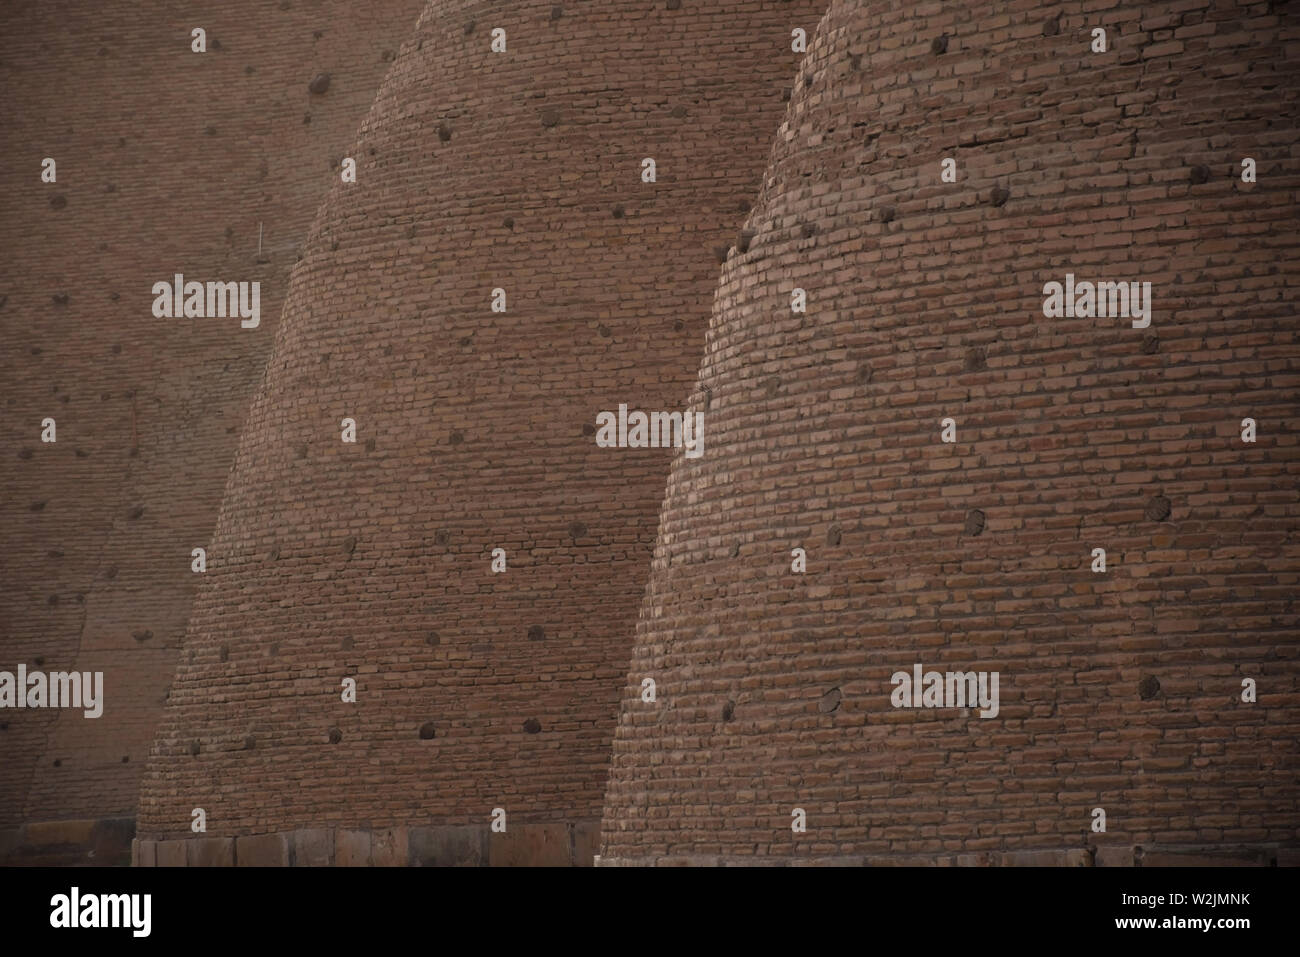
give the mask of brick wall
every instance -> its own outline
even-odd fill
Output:
[[[205,7],[167,3],[103,22],[65,2],[4,13],[0,73],[11,159],[0,172],[9,268],[0,279],[5,430],[0,668],[104,670],[106,714],[0,711],[0,861],[123,863],[147,746],[160,724],[139,808],[135,864],[587,864],[603,826],[603,863],[1271,864],[1297,859],[1295,318],[1296,18],[1281,4],[942,5],[833,4],[807,60],[790,50],[791,29],[814,30],[825,2],[455,2],[346,5],[324,1]],[[589,431],[598,410],[682,408],[706,409],[705,457],[597,448]],[[190,278],[262,281],[262,325],[152,318],[150,285],[178,270]],[[891,708],[890,675],[919,661],[928,669],[999,671],[1001,714]],[[1042,317],[1042,284],[1065,275],[1154,283],[1153,323]],[[358,184],[338,183],[338,159],[358,157]],[[192,26],[207,28],[210,53],[189,52]],[[59,444],[39,443],[44,416],[58,418]],[[39,183],[42,157],[58,159],[59,183]],[[208,547],[209,573],[189,571],[193,546]],[[341,417],[357,419],[358,443],[339,442]],[[1259,183],[1240,182],[1241,157],[1257,159]],[[507,809],[507,834],[487,829],[492,807]],[[1106,27],[1109,51],[1089,52],[1092,27]],[[487,49],[496,26],[507,29],[508,55]],[[1258,443],[1239,441],[1244,416],[1259,421]],[[940,158],[957,159],[957,183],[940,182]],[[192,808],[206,809],[208,834],[189,832]],[[790,833],[791,808],[806,809],[808,833]],[[793,286],[808,290],[807,313],[789,311]],[[339,701],[343,676],[357,680],[357,704]],[[808,549],[808,572],[790,572],[793,547]],[[942,417],[955,418],[957,442],[938,441]],[[644,156],[657,159],[658,183],[640,181]],[[642,677],[657,680],[657,703],[640,701]],[[490,312],[492,288],[507,290],[507,313]],[[1096,546],[1108,549],[1107,573],[1089,570]]]
[[[705,456],[674,459],[616,736],[602,829],[602,862],[1295,863],[1297,843],[1297,576],[1300,572],[1297,324],[1297,19],[1282,4],[889,4],[834,2],[804,65],[748,228],[755,234],[724,266],[695,394],[707,417]],[[1044,318],[1043,285],[1070,272],[1082,279],[1151,281],[1154,305],[1149,329],[1122,319]],[[913,668],[1000,672],[1000,713],[893,707],[891,675]],[[1108,31],[1108,52],[1089,51],[1094,26]],[[941,182],[941,158],[957,159],[957,182]],[[1258,182],[1241,182],[1241,158],[1256,159]],[[1258,421],[1258,442],[1240,441],[1244,417]],[[643,677],[658,682],[654,705],[639,699]],[[807,290],[807,313],[791,311],[792,288]],[[807,573],[792,572],[793,548],[806,548]],[[940,442],[943,418],[955,419],[956,443]],[[1105,574],[1090,570],[1096,546],[1109,556]],[[1257,681],[1258,702],[1242,701],[1244,677]],[[806,811],[807,833],[792,831],[792,809]],[[1093,808],[1105,809],[1107,831],[1092,831]]]
[[[190,837],[191,809],[205,808],[208,840],[265,836],[271,851],[352,834],[389,848],[392,829],[408,828],[406,859],[439,862],[464,852],[486,861],[544,862],[560,850],[589,863],[608,769],[609,744],[670,458],[666,450],[597,449],[592,433],[598,411],[631,407],[680,411],[690,389],[719,266],[715,248],[729,244],[753,199],[798,60],[790,31],[815,29],[821,1],[702,3],[531,3],[432,3],[402,49],[360,132],[358,183],[335,185],[295,272],[272,357],[243,434],[140,802],[141,860],[207,860],[171,843]],[[507,811],[507,835],[482,833],[495,807]],[[506,30],[507,54],[490,53],[491,30]],[[341,442],[342,418],[356,419],[357,443]],[[340,700],[344,676],[357,680],[357,703]],[[492,549],[506,550],[507,572],[490,572]],[[656,160],[657,183],[642,182],[642,159]],[[506,290],[506,313],[491,311],[493,289]]]
[[[9,5],[0,16],[0,99],[5,105],[5,163],[0,164],[0,211],[6,267],[0,277],[0,394],[3,398],[0,515],[4,546],[0,562],[0,669],[104,671],[104,716],[88,721],[79,711],[0,711],[0,860],[120,862],[130,840],[138,783],[180,648],[198,575],[190,571],[191,548],[208,545],[245,410],[269,352],[290,272],[322,196],[378,85],[423,5],[417,0],[380,0],[358,18],[351,3],[296,0],[282,3],[150,3],[122,11],[69,2]],[[179,271],[196,280],[261,281],[261,327],[249,331],[228,320],[166,320],[152,317],[152,284]],[[40,442],[41,420],[56,419],[57,444]],[[207,30],[208,52],[191,52],[191,29]],[[57,183],[40,182],[43,158],[56,159]],[[319,72],[331,75],[328,91],[312,95],[307,86]]]

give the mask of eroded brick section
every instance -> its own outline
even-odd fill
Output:
[[[1121,864],[1138,847],[1244,847],[1256,864],[1297,836],[1297,573],[1300,568],[1296,269],[1297,23],[1266,3],[1245,9],[1195,3],[1113,4],[1084,16],[1026,5],[834,3],[806,60],[753,215],[748,253],[732,253],[723,271],[695,394],[707,417],[705,456],[674,459],[616,736],[602,832],[602,862],[927,858],[965,864],[1032,863],[1080,845]],[[1042,287],[1070,272],[1082,279],[1151,281],[1155,308],[1145,331],[1122,319],[1045,318]],[[1000,671],[1000,713],[891,707],[892,673],[928,669]],[[1108,29],[1109,52],[1089,52],[1091,26]],[[1174,851],[1148,859],[1205,864],[1211,857]],[[1240,441],[1242,418],[1262,424],[1256,445]],[[957,182],[940,182],[942,157],[958,160]],[[807,574],[791,572],[792,548],[807,548]],[[1258,183],[1240,181],[1242,158],[1257,160]],[[942,418],[956,419],[957,443],[940,443]],[[1092,548],[1108,550],[1108,572],[1091,572]],[[793,288],[807,289],[807,314],[791,312]],[[657,681],[658,702],[640,701],[642,678]],[[1258,681],[1258,702],[1241,701],[1243,677]],[[807,834],[792,833],[792,808],[807,811]],[[1105,834],[1090,831],[1096,807],[1108,814]]]
[[[360,134],[358,184],[335,186],[296,271],[264,385],[251,409],[210,553],[219,559],[203,581],[140,803],[142,837],[184,836],[193,806],[204,806],[211,835],[320,828],[406,828],[421,860],[441,852],[415,840],[426,829],[486,827],[495,806],[507,810],[510,827],[572,825],[599,818],[618,696],[649,563],[669,459],[667,450],[598,449],[593,436],[596,413],[619,406],[680,411],[688,397],[718,272],[712,248],[732,238],[754,196],[799,56],[790,49],[792,28],[813,29],[824,3],[741,0],[679,6],[628,0],[567,5],[557,19],[551,2],[434,2],[403,46]],[[342,677],[357,677],[357,704],[340,702]],[[505,28],[509,53],[490,53],[490,31]],[[491,549],[506,549],[508,572],[490,574]],[[358,443],[340,442],[342,418],[356,419]],[[657,183],[641,182],[643,158],[656,159]],[[507,312],[490,311],[493,289],[506,290]],[[543,838],[534,850],[550,860],[553,846]]]
[[[0,405],[0,531],[0,669],[104,671],[104,715],[89,721],[78,711],[0,710],[0,825],[134,815],[139,781],[176,662],[198,577],[189,567],[192,547],[209,546],[244,412],[269,354],[290,274],[312,219],[397,49],[420,13],[421,0],[377,0],[360,16],[344,2],[192,4],[169,0],[113,10],[60,1],[6,6],[0,31],[0,99],[5,105],[5,161],[0,167],[5,272],[0,281]],[[237,319],[154,319],[151,286],[179,271],[191,280],[261,281],[261,328],[242,330]],[[312,96],[306,85],[322,69],[334,77],[327,94]],[[191,53],[190,30],[205,27],[209,52]],[[39,442],[44,417],[57,420],[57,444]],[[39,180],[44,157],[56,160],[57,183]],[[92,847],[82,843],[66,859],[79,862]]]

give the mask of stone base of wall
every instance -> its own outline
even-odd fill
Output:
[[[251,836],[135,840],[131,850],[131,863],[136,866],[202,867],[211,866],[591,866],[598,848],[599,821],[510,824],[505,833],[493,833],[488,825],[425,827],[400,827],[388,829],[307,829]]]
[[[133,837],[135,833],[135,819],[130,817],[29,823],[15,828],[0,829],[0,866],[125,866],[131,863]]]
[[[1094,848],[890,856],[858,855],[791,858],[716,855],[673,855],[650,858],[598,857],[599,821],[512,825],[506,833],[492,833],[488,825],[373,829],[310,829],[237,837],[197,837],[167,840],[134,840],[134,818],[31,823],[0,831],[0,866],[404,866],[693,866],[984,867],[1045,866],[1049,867],[1300,866],[1300,846],[1104,845]]]
[[[889,856],[855,855],[795,858],[715,855],[675,855],[639,858],[614,858],[597,856],[595,866],[700,866],[751,867],[755,866],[944,867],[1081,867],[1104,866],[1141,867],[1199,866],[1300,866],[1300,847],[1248,846],[1113,845],[1090,848],[988,852],[944,855],[911,855]]]

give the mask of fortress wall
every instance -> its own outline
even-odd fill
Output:
[[[739,0],[703,5],[614,0],[595,4],[431,2],[379,92],[360,134],[358,183],[334,187],[295,274],[267,374],[247,421],[141,797],[141,863],[589,863],[593,856],[619,690],[649,563],[669,450],[598,448],[593,426],[601,410],[681,410],[689,393],[720,262],[754,196],[798,60],[791,30],[814,30],[823,3]],[[207,836],[190,839],[193,808],[206,810]],[[495,807],[508,815],[505,835],[488,830]],[[491,52],[492,29],[506,30],[506,53]],[[342,442],[342,419],[355,419],[357,442]],[[356,703],[342,701],[343,678],[356,680]],[[490,571],[495,548],[505,550],[506,571]],[[643,159],[655,159],[656,181],[643,180]],[[505,291],[505,311],[492,311],[494,289]]]
[[[711,438],[703,458],[674,457],[616,733],[601,833],[601,863],[1295,863],[1297,842],[1297,575],[1300,571],[1297,282],[1297,20],[1277,4],[898,4],[833,2],[810,49],[747,228],[753,240],[728,258],[717,293],[695,392]],[[1044,285],[1077,279],[1151,283],[1150,325],[1111,316],[1045,316]],[[892,697],[919,663],[925,671],[999,673],[1001,708],[907,707]],[[1106,53],[1090,50],[1096,26],[1108,32]],[[1242,182],[1243,157],[1256,160],[1257,182]],[[942,181],[942,159],[956,159],[956,182]],[[1257,441],[1242,441],[1244,418],[1257,422]],[[640,697],[646,677],[658,684],[654,704]],[[1106,549],[1106,572],[1093,571],[1095,547]]]
[[[0,216],[5,224],[0,290],[0,394],[3,398],[0,517],[5,542],[0,562],[0,669],[103,671],[105,688],[102,718],[51,709],[0,711],[0,861],[120,863],[128,853],[140,777],[175,665],[199,576],[191,571],[191,548],[209,545],[240,426],[270,350],[290,275],[319,202],[397,50],[422,8],[416,0],[378,0],[359,18],[355,4],[338,2],[181,3],[168,1],[108,8],[69,2],[9,5],[0,16],[0,98],[5,104],[5,162],[0,169]],[[152,285],[178,272],[198,281],[259,281],[261,326],[247,330],[231,319],[157,319],[152,314]],[[192,53],[191,29],[206,29],[207,53]],[[331,76],[327,91],[313,95],[307,85],[321,72]],[[39,440],[46,416],[56,421],[56,443]],[[56,160],[54,184],[40,181],[45,156]]]

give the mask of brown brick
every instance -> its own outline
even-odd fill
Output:
[[[1135,865],[1134,849],[1132,846],[1118,845],[1102,845],[1097,848],[1096,855],[1096,866],[1121,867],[1130,867]]]
[[[1091,853],[1081,849],[1062,849],[1060,850],[1048,850],[1008,852],[1001,856],[1000,865],[1008,867],[1069,867],[1092,866],[1093,860]]]
[[[296,830],[289,835],[290,861],[292,866],[308,866],[315,867],[334,865],[334,831],[330,829],[314,828]]]
[[[479,827],[496,806],[563,826],[600,819],[622,675],[648,572],[670,451],[598,448],[593,432],[597,413],[627,400],[637,408],[679,411],[692,386],[719,269],[709,250],[741,234],[785,106],[780,93],[802,60],[790,47],[792,27],[813,28],[828,0],[632,6],[602,5],[550,22],[551,0],[524,0],[509,7],[511,52],[487,62],[484,30],[434,41],[428,26],[477,10],[477,0],[453,0],[430,11],[379,88],[358,144],[358,183],[345,186],[319,146],[307,167],[331,188],[323,205],[293,197],[303,211],[321,211],[281,301],[262,303],[269,344],[231,369],[248,387],[194,400],[197,370],[212,380],[249,334],[215,321],[174,326],[178,338],[201,326],[212,350],[178,365],[190,418],[242,424],[238,454],[195,456],[191,469],[225,469],[212,483],[229,489],[220,523],[195,516],[187,536],[165,536],[169,556],[181,541],[205,541],[210,565],[187,620],[154,635],[187,634],[169,697],[140,798],[140,833],[155,837],[177,827],[215,780],[223,785],[206,810],[239,833],[310,828]],[[411,862],[479,855],[473,837],[410,833]],[[314,114],[328,106],[347,74],[322,61],[295,84]],[[565,840],[507,838],[494,853],[514,859],[571,857],[576,843]],[[359,705],[342,708],[322,687],[362,665]],[[272,255],[291,259],[299,234],[268,221]],[[630,77],[591,96],[574,77],[604,74]],[[194,496],[177,470],[157,462],[159,484]],[[408,115],[420,103],[437,103],[438,116],[414,129]],[[641,182],[640,159],[657,151],[659,183]],[[302,89],[318,71],[337,79],[319,96]],[[507,549],[508,572],[489,573],[490,548]],[[357,418],[358,443],[340,442],[341,417]],[[507,313],[491,312],[492,289],[507,291]],[[220,222],[258,224],[237,205]],[[277,115],[259,143],[286,135]],[[227,253],[237,263],[253,258],[245,242]],[[163,511],[147,500],[138,527]],[[149,421],[174,409],[147,404]],[[438,263],[434,287],[420,264]],[[743,257],[763,256],[762,235]]]
[[[188,865],[188,850],[189,840],[163,840],[155,843],[156,861],[156,866],[163,867],[184,867]]]
[[[73,820],[69,821],[49,821],[29,823],[24,827],[23,842],[28,845],[36,847],[59,845],[73,845],[82,846],[91,844],[96,824],[95,820]]]
[[[231,837],[207,837],[193,839],[188,842],[188,865],[192,867],[234,867],[235,839]]]
[[[599,851],[600,828],[598,820],[588,822],[579,822],[573,825],[574,859],[573,863],[578,866],[592,866],[595,858]]]
[[[285,834],[269,834],[241,836],[236,839],[235,853],[237,866],[289,866],[289,843]]]
[[[0,865],[8,864],[11,852],[19,845],[22,831],[18,828],[0,828]]]
[[[62,40],[99,22],[93,11],[33,6],[15,11],[7,24],[24,42],[11,50],[7,98],[27,105],[26,118],[7,125],[7,147],[56,159],[58,182],[46,185],[5,163],[0,188],[11,199],[4,259],[11,265],[0,298],[7,343],[0,370],[0,405],[57,419],[58,443],[44,447],[26,428],[9,436],[0,463],[0,534],[6,546],[5,589],[27,597],[4,608],[6,670],[24,660],[30,669],[104,671],[105,711],[93,721],[72,710],[5,711],[0,779],[0,826],[51,820],[94,820],[132,814],[199,580],[188,568],[192,546],[207,545],[212,569],[225,560],[209,541],[246,411],[270,354],[296,255],[339,168],[331,162],[356,146],[357,128],[391,62],[382,56],[409,34],[426,0],[375,0],[360,19],[346,0],[327,0],[309,7],[272,5],[250,30],[249,10],[234,4],[205,13],[209,52],[192,54],[188,28],[164,31],[145,8],[123,10],[118,30],[79,52]],[[217,318],[205,327],[152,317],[150,288],[176,271],[195,281],[261,281],[262,327],[251,331]],[[46,860],[82,864],[129,858],[129,851],[53,844]],[[183,798],[146,837],[187,829],[191,805]],[[307,83],[323,63],[340,81],[304,108]],[[57,143],[40,117],[62,117]],[[139,229],[146,222],[169,224],[150,240]],[[259,221],[264,225],[263,263],[256,263]],[[83,547],[86,529],[98,529],[95,547]],[[219,115],[193,106],[225,101]],[[202,412],[193,403],[200,380]],[[156,121],[186,115],[184,123]]]
[[[1147,849],[1140,860],[1143,867],[1231,867],[1272,866],[1276,858],[1276,852],[1268,849],[1225,846],[1221,847],[1155,848]]]
[[[1246,66],[1214,41],[1236,38],[1276,89],[1300,77],[1278,22],[1208,20],[1205,33],[1137,38],[1143,18],[1183,17],[1177,4],[1121,2],[1107,8],[1112,64],[1160,63],[1161,70],[1102,70],[1072,24],[1044,30],[1042,10],[991,3],[882,8],[832,0],[804,61],[770,153],[769,172],[744,225],[751,248],[725,261],[692,394],[715,397],[702,457],[674,457],[613,739],[600,846],[609,860],[675,863],[705,851],[727,860],[758,852],[804,862],[925,856],[963,866],[1088,866],[1079,835],[1101,840],[1104,867],[1144,844],[1139,862],[1261,862],[1300,833],[1294,750],[1300,657],[1276,654],[1280,633],[1300,633],[1297,447],[1283,423],[1295,421],[1300,326],[1282,319],[1300,243],[1291,215],[1261,193],[1300,185],[1289,161],[1300,141],[1300,124],[1216,110],[1225,74]],[[894,672],[998,672],[1001,710],[988,719],[969,708],[894,708]],[[1131,317],[1044,316],[1045,282],[1151,282],[1151,327],[1134,329]],[[1034,93],[1009,103],[971,93],[996,68],[1029,83]],[[1240,183],[1244,141],[1269,145],[1268,184]],[[1269,416],[1280,426],[1253,445],[1240,441],[1241,418]],[[936,36],[954,38],[929,72],[917,72],[917,49]],[[653,675],[664,701],[641,702],[640,677]],[[1259,703],[1239,700],[1244,676],[1259,679]],[[788,830],[793,807],[808,809],[808,834]],[[1105,835],[1089,832],[1094,807],[1108,813]],[[1092,548],[1107,549],[1107,572],[1090,571]],[[957,182],[941,181],[941,158],[957,159]],[[807,548],[808,571],[791,571],[793,548]],[[940,420],[956,420],[956,443],[940,441]],[[807,290],[807,313],[791,310],[794,288]]]
[[[139,847],[138,858],[136,862],[136,866],[143,867],[153,867],[157,866],[157,842],[149,840],[136,840]]]
[[[505,833],[490,833],[488,839],[488,863],[492,866],[568,866],[572,861],[569,827],[564,824],[510,824]]]
[[[107,90],[122,116],[183,115],[212,92],[184,42],[160,51],[153,32],[128,29],[92,59],[62,43],[68,18],[31,4],[13,24],[17,153],[44,155],[42,117],[65,117],[58,186],[34,188],[30,169],[0,170],[13,207],[0,387],[16,422],[58,413],[61,443],[46,449],[20,437],[0,464],[9,594],[7,647],[15,659],[110,672],[105,721],[65,713],[6,714],[0,825],[28,824],[8,856],[101,863],[132,857],[124,818],[139,803],[141,845],[184,831],[195,800],[240,836],[282,831],[266,855],[302,864],[357,863],[367,827],[373,863],[529,863],[601,844],[611,862],[778,866],[906,860],[950,864],[1088,863],[1078,844],[1096,805],[1111,815],[1098,865],[1289,862],[1300,823],[1293,793],[1299,658],[1276,654],[1278,636],[1296,633],[1297,526],[1293,277],[1296,123],[1268,108],[1297,83],[1292,34],[1278,17],[1189,19],[1181,2],[1119,2],[1106,10],[1114,50],[1096,58],[1074,27],[990,2],[881,10],[840,0],[659,6],[632,32],[618,5],[559,20],[484,72],[482,33],[435,44],[426,27],[475,5],[452,0],[409,31],[423,0],[380,0],[364,25],[331,0],[274,15],[250,38],[236,9],[207,25],[243,38],[245,108],[222,112],[206,129],[115,126],[85,89]],[[263,279],[263,331],[141,319],[161,259],[196,279]],[[596,448],[582,428],[609,405],[677,409],[685,395],[709,410],[705,457]],[[888,707],[889,674],[918,660],[930,668],[996,668],[1003,677],[1000,717]],[[1071,271],[1086,279],[1150,279],[1156,293],[1153,325],[1040,315],[1042,283]],[[359,668],[385,718],[359,720],[321,689]],[[481,821],[498,802],[553,821],[494,842]],[[160,840],[156,864],[223,856],[191,841]],[[808,55],[787,54],[790,28],[826,14]],[[190,542],[210,548],[205,590],[184,566]],[[659,149],[661,183],[639,183],[635,157]],[[362,182],[339,184],[336,157],[356,148]],[[507,547],[512,572],[487,576],[484,549]],[[959,182],[941,183],[936,162],[958,144]],[[159,87],[128,66],[147,59],[178,80]],[[340,415],[358,415],[362,443],[337,443]],[[1261,442],[1242,446],[1237,423],[1248,413],[1261,422]],[[934,441],[940,415],[958,418],[957,445]],[[524,0],[520,24],[545,22],[547,3]],[[638,699],[647,673],[666,691],[656,707]],[[792,806],[809,808],[810,834],[788,832]],[[1244,152],[1260,161],[1260,184],[1239,182]],[[258,263],[248,230],[264,220],[270,239]],[[1088,572],[1091,545],[1108,548],[1108,574]],[[807,576],[788,571],[793,546],[810,548]],[[632,80],[592,95],[589,78],[604,73]],[[511,296],[506,316],[485,307],[497,283]],[[425,102],[443,112],[416,130],[407,120]],[[1245,675],[1260,678],[1261,702],[1240,702]],[[788,311],[793,286],[809,289],[808,314]],[[1010,77],[1017,97],[989,96],[991,77]],[[88,529],[104,530],[94,548],[66,548]],[[579,829],[601,818],[599,843]]]
[[[371,849],[371,835],[369,831],[340,829],[335,832],[335,858],[334,863],[338,866],[368,866],[372,863],[370,857]]]
[[[486,862],[484,848],[487,829],[483,826],[445,826],[441,827],[409,827],[409,862],[410,866],[434,867],[457,866],[483,866]]]
[[[371,858],[373,866],[406,866],[409,859],[409,837],[405,826],[371,832]]]

